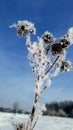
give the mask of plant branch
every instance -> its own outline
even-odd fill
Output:
[[[45,72],[45,75],[49,74],[48,73],[53,67],[59,58],[61,56],[57,56],[55,60],[48,70]]]
[[[35,93],[34,103],[31,111],[30,118],[27,124],[27,130],[28,130],[28,126],[30,126],[28,125],[32,126],[32,123],[34,119],[35,115],[35,112],[37,107],[36,103],[37,104],[39,97],[40,96],[36,93],[38,92]],[[38,87],[36,84],[36,89]],[[36,121],[36,123],[37,123],[37,122]],[[31,122],[31,125],[30,124]]]
[[[44,92],[47,87],[47,85],[45,85],[45,86],[41,92],[41,94]]]
[[[60,56],[57,56],[57,57],[53,63],[50,67],[46,72],[45,75],[49,74],[48,73],[53,67],[56,63]],[[46,84],[41,92],[41,95],[43,93],[48,86]],[[51,80],[53,79],[51,78],[50,78]]]
[[[33,125],[32,130],[33,130],[39,118],[38,116],[37,118]]]

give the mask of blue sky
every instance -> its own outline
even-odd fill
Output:
[[[27,57],[28,52],[27,52],[25,44],[25,39],[17,37],[16,32],[14,29],[10,29],[9,26],[15,22],[19,20],[28,20],[34,22],[37,29],[37,35],[41,35],[42,34],[47,30],[53,33],[55,37],[59,37],[65,34],[67,31],[69,27],[73,26],[73,0],[0,0],[0,106],[12,106],[12,104],[16,101],[18,101],[21,107],[22,106],[25,108],[31,108],[33,102],[34,92],[34,81],[32,72],[31,68],[29,64],[29,61]],[[50,89],[48,88],[40,99],[42,104],[48,102],[54,101],[69,100],[73,100],[73,71],[69,73],[61,74],[56,78],[53,81]],[[73,63],[73,47],[72,47],[68,50],[68,54],[67,56]]]

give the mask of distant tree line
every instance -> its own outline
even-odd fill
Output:
[[[13,113],[26,114],[30,114],[30,111],[28,110],[20,109],[16,110],[18,109],[8,108],[0,107],[0,112],[2,112]]]
[[[59,102],[46,103],[45,107],[46,105],[46,111],[43,112],[44,115],[56,116],[65,117],[69,117],[73,118],[73,101],[64,101],[62,102],[61,102],[57,103]]]
[[[6,108],[4,107],[0,107],[0,112],[4,112],[13,113],[26,114],[30,114],[30,111],[29,110],[21,109],[18,102],[16,102],[18,101],[14,102],[12,107],[10,108],[11,107]]]
[[[56,101],[51,103],[47,103],[45,104],[46,110],[47,111],[43,111],[43,115],[57,116],[62,117],[68,117],[73,118],[73,101],[69,101],[57,102]],[[20,109],[19,104],[16,102],[14,103],[12,108],[8,108],[0,107],[0,112],[16,113],[18,113],[22,114],[22,113],[26,114],[30,114],[30,111],[22,109]]]
[[[4,112],[13,113],[22,113],[22,110],[21,109],[17,110],[10,108],[8,108],[0,107],[0,112]]]

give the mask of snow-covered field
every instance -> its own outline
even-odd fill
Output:
[[[65,118],[53,117],[47,116],[44,116],[40,117],[40,118],[34,130],[73,130],[73,119]],[[14,128],[11,122],[15,123],[22,122],[26,122],[28,119],[28,115],[24,115],[14,114],[0,113],[0,130],[14,130]]]

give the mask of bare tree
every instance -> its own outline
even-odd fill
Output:
[[[17,101],[13,103],[13,112],[16,113],[19,109],[19,103]]]
[[[37,41],[33,42],[32,41],[32,35],[30,34],[36,34],[36,30],[33,23],[29,22],[26,20],[22,21],[18,21],[18,23],[16,24],[14,24],[10,27],[13,27],[17,29],[17,32],[18,36],[27,38],[26,39],[26,44],[28,52],[28,56],[30,60],[30,62],[32,69],[35,81],[35,90],[34,103],[32,107],[31,113],[28,121],[25,127],[21,128],[24,130],[33,130],[39,118],[39,117],[42,113],[42,108],[39,104],[39,99],[40,97],[48,86],[50,86],[52,79],[57,76],[60,72],[70,71],[72,67],[71,68],[71,63],[68,59],[68,61],[66,61],[66,53],[68,48],[72,45],[73,41],[73,28],[70,28],[66,34],[58,40],[55,38],[54,37],[50,32],[46,31],[42,36],[37,38]]]

